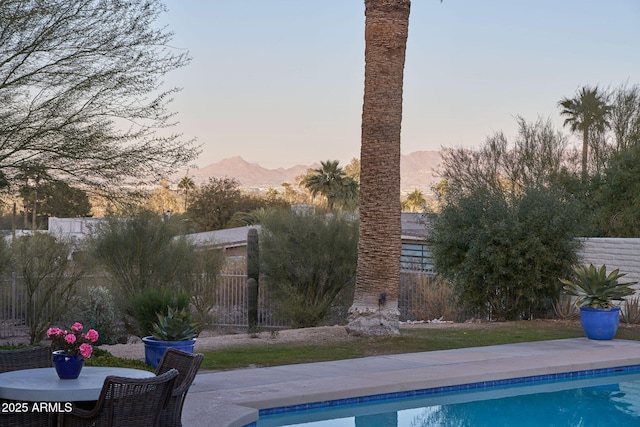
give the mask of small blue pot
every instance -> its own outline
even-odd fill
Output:
[[[52,353],[52,358],[53,364],[60,379],[77,379],[84,365],[84,357],[78,355],[70,356],[59,350]]]
[[[618,328],[620,316],[620,308],[616,307],[608,309],[584,307],[580,307],[580,317],[582,326],[585,333],[589,339],[600,340],[610,340],[614,338]]]
[[[151,336],[141,338],[145,346],[145,363],[157,369],[157,367],[167,348],[175,348],[187,353],[193,353],[193,351],[196,340],[195,338],[190,340],[176,341],[165,341],[157,340]]]

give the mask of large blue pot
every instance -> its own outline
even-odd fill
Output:
[[[580,317],[582,326],[585,333],[589,339],[600,340],[610,340],[614,338],[619,324],[620,312],[620,308],[616,307],[608,309],[584,307],[580,307]]]
[[[176,341],[163,341],[155,339],[151,336],[141,338],[145,346],[145,363],[157,369],[157,367],[167,348],[175,348],[184,352],[193,353],[194,347],[196,340],[195,338],[190,340]]]

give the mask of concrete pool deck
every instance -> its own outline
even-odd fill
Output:
[[[240,427],[258,420],[258,410],[263,409],[324,401],[479,382],[623,366],[640,365],[640,342],[621,340],[597,341],[584,338],[567,339],[416,353],[390,355],[326,362],[198,374],[186,398],[183,413],[183,426],[188,427],[211,426]]]

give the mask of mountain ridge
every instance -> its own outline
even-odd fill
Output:
[[[223,178],[234,178],[240,182],[242,188],[256,190],[265,190],[269,188],[278,188],[285,182],[293,183],[296,177],[303,175],[310,168],[317,168],[321,165],[317,163],[309,165],[297,165],[287,168],[281,167],[274,169],[265,168],[257,163],[251,163],[245,160],[240,156],[234,156],[208,165],[201,168],[184,171],[179,176],[189,175],[194,181],[197,186],[207,182],[210,177]],[[429,192],[431,188],[439,179],[436,171],[441,162],[441,152],[424,150],[401,156],[401,192],[406,193],[418,189],[424,192]]]

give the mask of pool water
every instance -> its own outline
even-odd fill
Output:
[[[504,386],[494,386],[479,390],[445,393],[420,397],[381,400],[376,402],[343,405],[274,415],[260,416],[257,427],[290,426],[323,427],[486,427],[574,426],[587,427],[593,426],[614,427],[640,426],[640,372],[608,375],[599,375],[586,379],[568,379]]]

